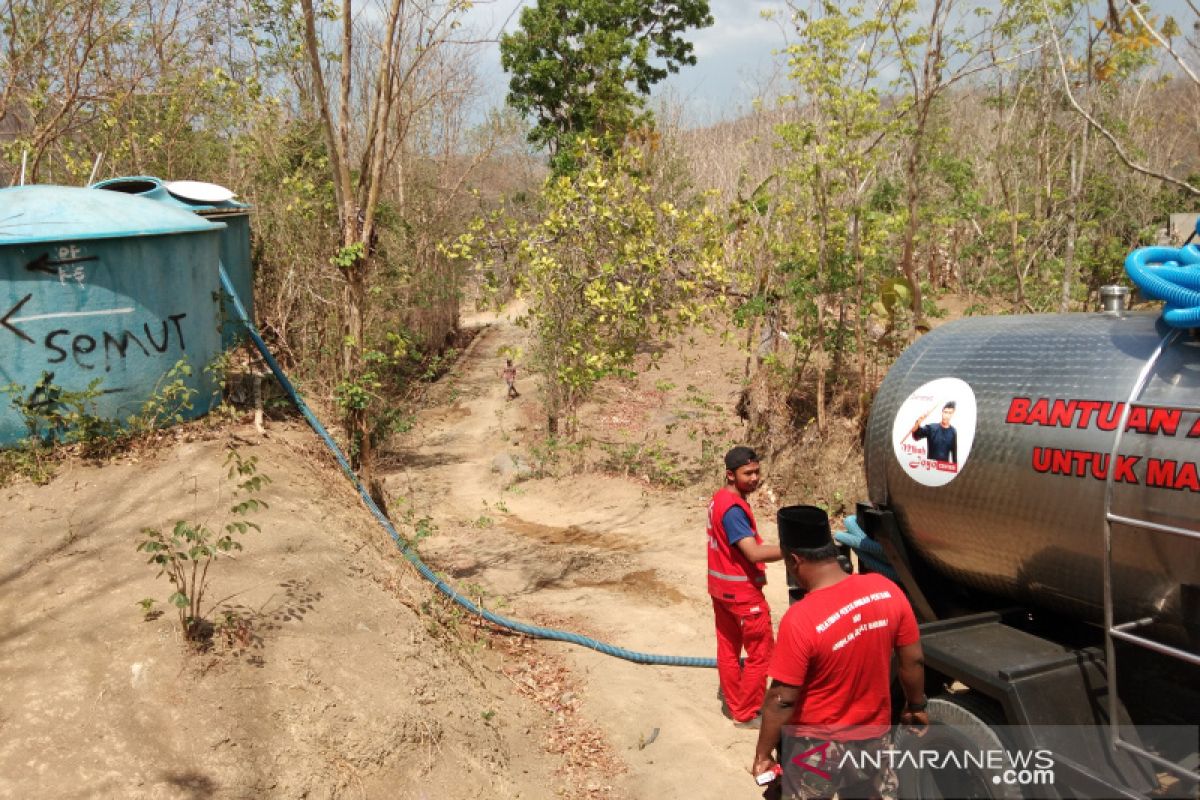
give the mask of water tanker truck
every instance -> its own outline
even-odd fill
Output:
[[[1198,766],[1195,726],[1200,723],[1200,337],[1193,329],[1169,327],[1158,312],[1127,312],[1119,289],[1108,293],[1100,313],[967,318],[943,325],[918,340],[899,358],[880,387],[869,418],[865,447],[869,499],[849,522],[869,539],[867,563],[883,564],[907,592],[922,625],[932,725],[919,747],[949,749],[998,745],[1053,753],[1053,782],[1034,791],[974,766],[953,774],[901,769],[903,793],[914,797],[1195,797]]]

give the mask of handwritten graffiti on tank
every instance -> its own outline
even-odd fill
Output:
[[[115,332],[103,331],[100,344],[95,337],[88,334],[77,334],[72,337],[70,329],[56,329],[47,334],[42,344],[55,354],[47,358],[47,362],[53,364],[65,362],[70,354],[81,369],[93,370],[98,364],[88,357],[102,344],[105,371],[110,371],[115,361],[126,359],[132,343],[137,345],[145,356],[152,356],[151,349],[158,354],[165,353],[176,342],[180,351],[186,351],[186,343],[181,322],[188,314],[179,312],[157,322],[161,327],[158,340],[150,322],[142,324],[142,333],[150,348],[132,331],[126,328]],[[69,355],[67,341],[59,342],[64,337],[69,337]],[[175,336],[170,335],[173,327]]]

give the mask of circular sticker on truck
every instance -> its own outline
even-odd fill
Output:
[[[967,383],[957,378],[941,378],[925,384],[910,394],[900,407],[894,420],[892,438],[895,455],[903,470],[918,483],[932,487],[947,485],[956,477],[968,460],[976,426],[976,403],[973,391]]]

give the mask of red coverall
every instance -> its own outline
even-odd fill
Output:
[[[715,493],[709,506],[708,533],[708,586],[714,609],[718,649],[717,660],[720,685],[732,717],[737,721],[749,721],[759,712],[765,695],[767,672],[774,644],[770,611],[761,588],[766,582],[766,566],[749,561],[736,545],[730,547],[722,519],[726,511],[734,505],[740,506],[747,515],[757,543],[762,544],[750,506],[738,493],[723,488]],[[744,647],[747,654],[744,667],[739,664],[739,657]]]

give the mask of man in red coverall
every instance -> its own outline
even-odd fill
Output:
[[[762,591],[766,581],[766,563],[779,560],[783,557],[779,546],[765,544],[757,531],[755,520],[746,498],[759,487],[761,466],[753,449],[739,445],[725,455],[726,485],[714,493],[708,509],[708,587],[714,608],[718,649],[717,660],[720,686],[730,715],[738,727],[756,727],[766,687],[767,668],[774,644],[770,610]],[[739,664],[742,648],[747,652],[744,667]]]
[[[848,575],[838,562],[825,511],[811,506],[793,506],[779,510],[779,533],[788,571],[808,593],[784,613],[769,672],[773,682],[764,702],[762,722],[752,768],[756,776],[774,769],[783,726],[790,723],[801,746],[795,758],[809,753],[820,761],[811,767],[793,767],[800,783],[799,798],[894,798],[898,789],[894,772],[883,758],[878,769],[848,769],[843,755],[851,750],[874,751],[887,749],[891,722],[890,665],[893,652],[897,657],[899,681],[906,699],[900,723],[919,728],[928,724],[922,651],[915,615],[898,585],[878,574]]]

